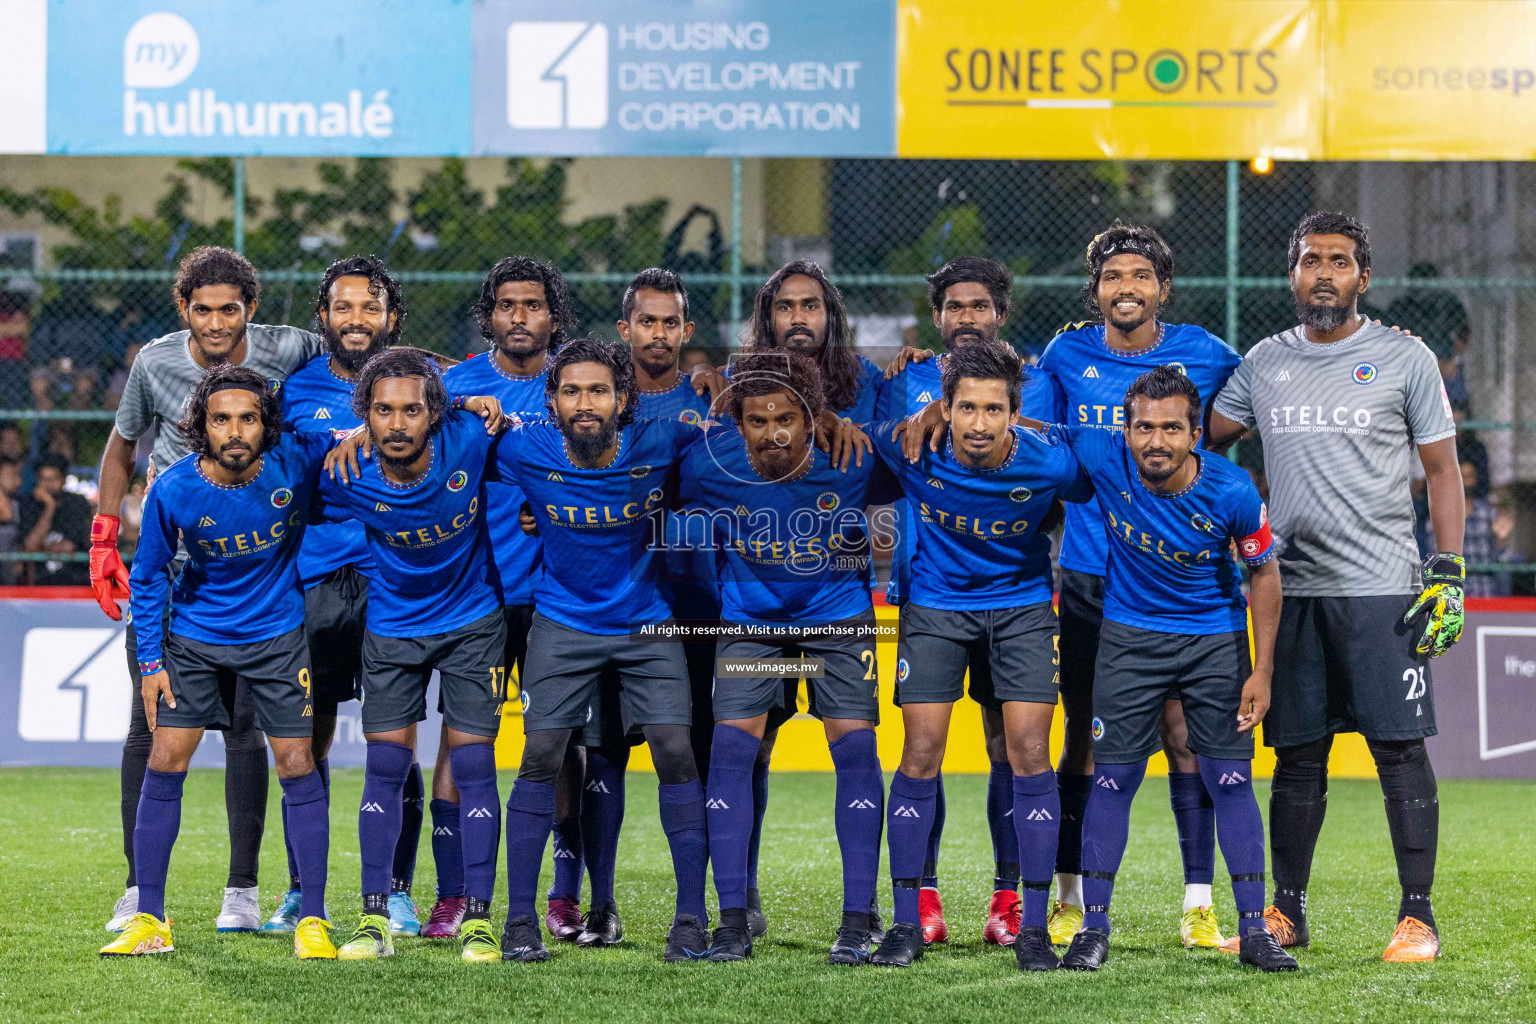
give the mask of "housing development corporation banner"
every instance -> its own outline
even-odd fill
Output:
[[[137,688],[129,679],[124,651],[124,625],[106,620],[93,600],[29,600],[0,600],[0,745],[0,766],[37,765],[117,766]],[[1462,642],[1432,665],[1439,735],[1429,741],[1436,772],[1444,778],[1536,778],[1536,616],[1529,612],[1484,611],[1477,606],[1504,608],[1513,603],[1472,601]],[[823,730],[815,719],[803,713],[784,725],[774,755],[775,770],[832,770]],[[878,730],[879,753],[887,766],[898,762],[902,745],[901,717],[891,703],[895,666],[895,643],[878,644],[882,720]],[[955,716],[944,768],[951,773],[988,771],[978,714],[960,709]],[[330,758],[334,766],[360,767],[366,757],[358,703],[343,703]],[[1336,776],[1375,776],[1371,759],[1360,736],[1347,735],[1335,742],[1330,771]],[[515,768],[520,758],[523,732],[518,701],[508,700],[496,746],[499,767]],[[435,761],[440,729],[433,679],[427,702],[430,717],[418,726],[418,758],[424,765]],[[193,764],[200,767],[221,767],[224,755],[219,733],[207,733]],[[1274,764],[1270,752],[1261,747],[1254,768],[1266,776]],[[1417,680],[1406,676],[1401,683],[1404,701],[1420,697]],[[643,746],[631,763],[631,770],[650,769]],[[894,622],[895,609],[877,608],[881,622]],[[1059,749],[1061,717],[1057,716],[1052,744]]]
[[[1522,160],[1536,158],[1536,0],[547,0],[378,0],[359,8],[306,0],[3,0],[0,23],[7,58],[0,79],[0,153],[240,155],[679,155],[1201,159]]]

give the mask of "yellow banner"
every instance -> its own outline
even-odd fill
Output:
[[[809,714],[799,714],[781,728],[771,764],[775,772],[834,771],[822,724]],[[943,768],[946,773],[985,773],[990,769],[978,706],[963,699],[954,710]],[[878,647],[881,721],[877,730],[878,753],[887,775],[899,767],[904,739],[900,709],[892,703],[897,645],[883,642]],[[1334,777],[1374,777],[1374,765],[1363,739],[1357,734],[1338,735],[1332,752],[1330,772]],[[520,763],[524,739],[519,701],[511,699],[504,704],[502,726],[496,742],[496,763],[501,770],[515,770]],[[1271,749],[1258,744],[1254,766],[1256,776],[1267,777],[1272,774],[1274,759]],[[650,773],[653,769],[646,746],[636,747],[629,770]],[[1053,723],[1051,746],[1053,759],[1061,753],[1063,721],[1059,707]],[[1149,775],[1166,774],[1166,761],[1160,752],[1151,759]],[[881,623],[895,622],[897,610],[882,606],[875,609]],[[804,689],[799,710],[804,711]]]
[[[897,34],[897,146],[901,157],[981,157],[1035,159],[1246,159],[1257,156],[1299,160],[1320,158],[1323,151],[1323,8],[1313,0],[899,0]]]
[[[1536,158],[1536,2],[1522,0],[1331,0],[1327,5],[1327,158],[1342,160],[1526,160]]]

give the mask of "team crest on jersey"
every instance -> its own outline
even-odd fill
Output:
[[[906,681],[910,673],[910,666],[907,658],[899,658],[897,664],[897,683]]]
[[[289,488],[281,487],[273,491],[270,497],[270,500],[273,507],[280,508],[286,507],[293,499],[293,493]]]
[[[1101,740],[1104,734],[1105,729],[1103,721],[1100,717],[1095,716],[1092,721],[1091,731],[1092,737],[1096,741]]]
[[[678,420],[686,424],[696,426],[700,424],[701,420],[700,414],[695,410],[691,409],[684,409],[679,413]]]
[[[460,490],[467,484],[468,478],[467,473],[462,470],[454,472],[449,478],[446,484],[447,489],[451,492],[456,492]]]
[[[1021,486],[1013,489],[1009,492],[1009,496],[1012,501],[1020,503],[1027,502],[1032,496],[1032,491],[1026,487]]]
[[[818,510],[825,512],[830,512],[835,510],[839,505],[839,498],[836,493],[830,491],[821,493],[817,498],[816,503]]]
[[[1201,513],[1197,512],[1191,514],[1190,519],[1191,525],[1201,531],[1213,535],[1217,535],[1217,528],[1213,522],[1208,517]]]
[[[526,714],[530,706],[531,702],[530,695],[527,690],[522,690],[519,695],[519,699],[522,712]],[[590,707],[589,712],[590,715]]]
[[[1176,371],[1181,375],[1187,376],[1187,371],[1184,364],[1177,362],[1171,362],[1164,365]]]
[[[642,478],[648,475],[652,470],[651,465],[638,465],[630,468],[628,472],[630,477],[636,479]]]
[[[1373,363],[1363,362],[1356,365],[1352,371],[1352,378],[1356,384],[1365,385],[1372,383],[1377,375],[1377,368]]]

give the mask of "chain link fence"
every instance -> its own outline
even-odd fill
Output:
[[[1288,235],[1302,213],[1322,207],[1356,211],[1373,229],[1375,256],[1369,313],[1417,333],[1436,352],[1464,432],[1461,444],[1493,534],[1473,555],[1487,572],[1473,590],[1530,592],[1526,552],[1536,552],[1536,452],[1526,339],[1536,324],[1536,225],[1519,213],[1518,198],[1536,189],[1536,170],[1525,164],[1282,164],[770,159],[363,159],[349,160],[0,157],[0,448],[0,456],[22,460],[27,490],[43,455],[53,452],[73,467],[70,487],[93,499],[95,468],[128,367],[142,344],[178,327],[170,287],[177,259],[198,244],[235,245],[260,269],[264,290],[256,321],[309,326],[319,274],[332,259],[363,251],[382,255],[406,285],[408,342],[462,359],[484,347],[467,313],[483,274],[502,255],[524,252],[546,257],[567,272],[582,328],[614,336],[620,297],[633,272],[655,264],[679,270],[689,284],[697,348],[723,362],[760,282],[785,260],[806,255],[826,265],[843,291],[861,351],[880,363],[904,344],[938,348],[922,277],[958,254],[985,254],[1006,262],[1015,272],[1014,309],[1003,336],[1023,353],[1037,355],[1062,323],[1085,319],[1083,253],[1090,238],[1115,220],[1152,224],[1169,240],[1177,262],[1171,320],[1200,323],[1241,349],[1295,323],[1285,272]],[[70,565],[77,557],[59,550],[0,556],[0,584],[20,566]],[[1243,445],[1238,458],[1258,472],[1260,453]]]

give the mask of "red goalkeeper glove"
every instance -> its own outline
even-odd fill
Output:
[[[102,610],[111,620],[120,621],[123,615],[116,601],[129,599],[129,576],[117,550],[116,543],[120,525],[120,517],[98,514],[92,520],[89,572],[91,587]]]

